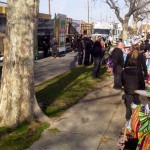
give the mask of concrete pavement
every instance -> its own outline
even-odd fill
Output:
[[[63,56],[59,58],[55,58],[55,59],[51,57],[48,57],[44,59],[42,59],[35,61],[35,83],[36,85],[44,81],[53,77],[62,73],[75,67],[77,63],[77,52],[72,52],[65,54],[64,58]]]
[[[49,129],[45,131],[40,139],[36,142],[29,148],[26,150],[119,150],[116,144],[117,142],[120,130],[124,127],[125,121],[124,117],[125,113],[125,108],[121,99],[122,91],[117,91],[112,88],[113,79],[108,78],[100,84],[96,90],[92,91],[86,96],[77,104],[72,107],[67,111],[59,118],[52,120],[52,123]],[[54,130],[58,132],[50,132]]]
[[[35,85],[36,85],[43,82],[44,81],[62,73],[73,68],[77,65],[77,52],[72,52],[64,54],[64,57],[63,55],[59,58],[53,59],[55,58],[49,57],[43,59],[43,55],[44,54],[40,53],[40,57],[41,59],[35,61]],[[0,78],[1,78],[3,62],[0,62]]]

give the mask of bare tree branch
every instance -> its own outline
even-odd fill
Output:
[[[120,15],[120,11],[118,7],[118,5],[117,7],[113,0],[106,0],[106,2],[110,7],[111,9],[115,10],[115,13],[119,21],[122,23],[123,21],[122,17]]]

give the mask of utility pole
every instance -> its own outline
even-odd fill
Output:
[[[88,4],[88,25],[89,23],[89,13],[90,9],[89,6],[90,8],[89,4],[89,0],[87,0]]]
[[[48,5],[49,11],[49,15],[51,15],[50,8],[50,0],[48,0]]]

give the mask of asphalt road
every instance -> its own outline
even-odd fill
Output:
[[[64,72],[73,68],[77,65],[77,52],[69,52],[71,53],[67,53],[63,55],[59,58],[52,58],[51,56],[46,58],[40,59],[35,61],[35,85],[36,85],[46,80],[51,78]],[[0,62],[0,77],[2,73],[2,62]]]
[[[73,68],[77,65],[77,53],[75,52],[70,52],[59,58],[57,58],[47,57],[47,58],[35,61],[35,84],[38,84],[46,80],[51,78],[64,72]]]

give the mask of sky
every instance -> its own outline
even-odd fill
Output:
[[[59,13],[67,15],[68,18],[72,18],[76,20],[83,20],[87,22],[88,20],[88,5],[87,1],[89,0],[51,0],[51,11],[52,17],[53,17],[55,13]],[[99,21],[107,21],[105,20],[112,22],[110,21],[116,20],[117,22],[116,16],[115,18],[114,12],[110,9],[108,5],[103,3],[99,1],[96,2],[96,3],[91,0],[90,0],[89,11],[90,17],[90,21],[98,22]],[[40,12],[48,13],[48,0],[40,0]]]
[[[51,0],[51,11],[52,17],[53,19],[55,12],[56,14],[58,13],[67,15],[68,18],[71,18],[75,20],[83,20],[87,22],[88,20],[88,5],[87,1],[89,0]],[[98,0],[97,1],[96,3],[91,0],[88,1],[90,1],[89,10],[90,18],[89,16],[90,22],[95,22],[104,21],[111,22],[113,21],[118,22],[118,21],[114,13],[109,7],[108,5],[103,3]],[[40,12],[43,13],[48,13],[48,0],[40,0]],[[8,0],[0,0],[1,1],[5,2]]]

